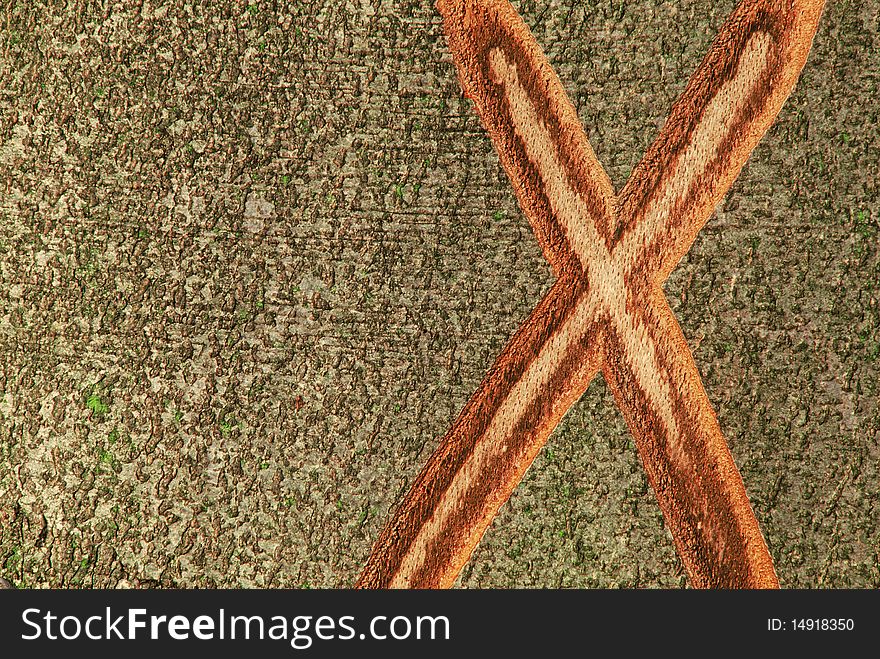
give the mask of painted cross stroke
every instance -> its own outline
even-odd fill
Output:
[[[437,0],[464,92],[472,99],[509,176],[518,199],[558,279],[508,343],[383,530],[356,586],[366,588],[451,586],[501,505],[506,501],[558,422],[601,371],[628,425],[691,583],[695,587],[779,587],[772,560],[687,343],[662,291],[663,282],[687,250],[775,118],[805,64],[824,0],[744,0],[727,19],[657,138],[618,195],[597,160],[565,91],[522,19],[506,0]]]

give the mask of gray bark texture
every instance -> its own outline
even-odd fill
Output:
[[[5,0],[0,18],[0,575],[19,587],[335,587],[352,585],[382,526],[503,346],[551,284],[551,274],[470,102],[463,97],[432,0],[184,1]],[[665,286],[750,495],[784,587],[880,587],[880,248],[880,141],[880,0],[829,1],[801,80],[731,190]],[[621,415],[600,376],[563,421],[491,526],[459,580],[461,587],[681,587],[687,580]],[[523,0],[515,3],[568,90],[597,153],[618,190],[655,135],[735,1]]]

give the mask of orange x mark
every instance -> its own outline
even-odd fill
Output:
[[[423,470],[377,542],[357,585],[361,587],[450,587],[499,508],[507,499],[554,428],[600,369],[627,422],[692,585],[699,587],[779,587],[771,558],[684,336],[660,288],[747,161],[748,155],[772,123],[805,63],[825,0],[744,0],[726,21],[660,133],[618,196],[597,160],[565,91],[525,24],[507,0],[437,0],[464,91],[473,100],[557,280],[505,348]]]

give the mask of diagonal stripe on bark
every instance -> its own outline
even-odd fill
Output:
[[[465,93],[473,99],[545,255],[559,278],[503,351],[382,532],[358,582],[359,587],[434,587],[451,585],[487,527],[561,418],[601,369],[630,428],[663,514],[693,585],[701,587],[779,587],[769,552],[681,330],[662,293],[661,283],[684,254],[778,112],[804,65],[824,2],[820,0],[744,0],[723,25],[707,55],[671,112],[667,123],[617,198],[558,79],[516,11],[504,0],[438,0],[438,5]]]

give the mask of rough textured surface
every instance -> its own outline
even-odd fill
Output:
[[[352,584],[382,524],[502,346],[550,284],[550,274],[486,136],[458,85],[430,0],[221,3],[28,3],[11,1],[0,13],[0,573],[18,586],[343,586]],[[666,285],[761,522],[784,587],[880,587],[880,413],[877,406],[880,375],[880,143],[880,1],[830,3],[798,86],[728,196]],[[622,419],[600,378],[554,434],[459,579],[464,587],[680,586],[684,576]],[[515,3],[569,90],[600,160],[619,188],[641,156],[734,2],[535,2]]]

